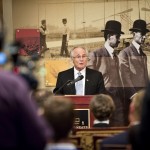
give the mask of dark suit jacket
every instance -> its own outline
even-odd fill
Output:
[[[128,144],[129,143],[128,140],[128,131],[124,131],[124,132],[118,134],[111,137],[109,137],[103,140],[101,144],[101,147],[103,147],[103,144]]]
[[[106,123],[96,123],[98,124],[93,124],[94,129],[95,128],[102,127],[110,127],[110,125]]]
[[[107,90],[110,91],[111,91],[111,87],[122,87],[121,80],[120,82],[120,77],[118,78],[117,76],[119,76],[119,61],[117,57],[116,58],[116,69],[117,69],[116,71],[114,67],[113,69],[111,65],[113,60],[112,59],[110,55],[105,47],[104,47],[100,49],[98,49],[94,51],[89,54],[89,59],[90,59],[88,63],[88,67],[95,70],[100,71],[102,74],[104,79],[104,83]],[[114,74],[118,74],[115,77],[115,81],[114,78]]]
[[[149,81],[148,87],[146,91],[145,98],[144,96],[143,103],[142,112],[141,121],[141,125],[139,129],[139,141],[141,142],[137,142],[141,144],[141,146],[140,150],[149,149],[150,149],[150,139],[149,141],[150,137],[150,118],[149,120],[150,112],[150,83]]]
[[[85,79],[85,95],[93,95],[101,93],[105,93],[105,90],[103,77],[101,73],[97,71],[92,69],[86,68],[86,76],[84,77]],[[58,91],[58,89],[59,89],[69,80],[74,80],[74,68],[72,68],[67,70],[66,70],[59,73],[58,76],[57,80],[56,87],[53,92],[53,93],[61,95],[76,95],[75,84],[73,84],[69,86],[65,85],[62,89]]]
[[[125,95],[128,99],[138,91],[144,87],[146,87],[148,82],[148,77],[147,62],[147,58],[144,52],[142,51],[141,50],[141,54],[139,54],[133,44],[131,44],[131,45],[123,50],[119,53],[120,72],[123,83],[123,84],[125,91]]]
[[[115,135],[111,137],[106,138],[102,141],[100,147],[101,145],[101,150],[105,149],[103,147],[104,143],[106,146],[106,144],[117,145],[115,144],[122,145],[130,144],[134,147],[131,148],[135,148],[132,150],[145,150],[143,149],[139,149],[140,144],[139,137],[144,138],[140,136],[139,135],[139,129],[140,125],[139,124],[135,124],[137,125],[134,125],[130,127],[125,131]],[[149,141],[148,138],[147,140]]]

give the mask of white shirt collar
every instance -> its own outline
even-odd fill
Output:
[[[85,79],[85,76],[86,66],[83,70],[79,71],[74,67],[74,77],[76,78],[78,76],[78,72],[80,72],[84,77]]]
[[[113,54],[112,54],[114,51],[114,49],[109,45],[107,41],[106,41],[104,45],[104,46],[107,50],[111,57],[112,58],[113,58]]]
[[[140,45],[133,40],[132,43],[138,52],[140,54],[139,48],[140,50]]]
[[[130,125],[137,125],[141,123],[138,121],[133,121],[135,122],[131,122]]]
[[[71,143],[49,143],[47,144],[45,149],[49,150],[62,149],[60,148],[64,149],[69,150],[71,149],[72,150],[76,150],[76,147]]]
[[[109,120],[101,121],[100,121],[96,119],[94,120],[94,124],[103,123],[109,124]]]

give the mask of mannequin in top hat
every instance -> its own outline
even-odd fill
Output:
[[[90,53],[88,67],[99,71],[102,73],[104,80],[105,87],[108,93],[113,99],[116,109],[110,120],[110,125],[113,126],[121,126],[125,125],[124,123],[123,104],[124,97],[123,96],[123,91],[121,81],[119,75],[119,64],[117,55],[114,54],[114,48],[117,47],[120,41],[120,35],[123,34],[124,34],[121,30],[121,23],[117,21],[113,20],[109,20],[111,21],[106,22],[105,28],[106,29],[101,31],[104,32],[105,43],[103,47],[94,51]]]
[[[68,57],[69,55],[68,48],[68,44],[69,40],[70,30],[68,26],[67,25],[67,20],[68,19],[64,18],[62,20],[63,25],[64,25],[62,33],[62,44],[61,49],[60,56],[63,56],[65,52],[65,56]]]
[[[128,47],[124,49],[119,53],[120,71],[121,76],[123,83],[125,93],[126,107],[125,105],[126,111],[127,114],[129,106],[131,100],[130,100],[137,92],[138,91],[147,86],[148,78],[147,61],[147,57],[143,51],[141,47],[145,40],[145,36],[148,31],[150,30],[146,29],[146,22],[143,20],[137,19],[139,20],[135,20],[133,24],[133,28],[129,29],[129,31],[131,31],[133,35],[133,39],[131,43]]]

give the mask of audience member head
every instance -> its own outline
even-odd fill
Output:
[[[129,132],[128,138],[130,145],[131,143],[132,150],[136,150],[141,149],[140,146],[139,136],[140,136],[139,134],[140,124],[139,124],[141,120],[142,115],[143,103],[142,105],[144,98],[145,94],[145,90],[142,90],[140,91],[134,96],[130,105],[129,116],[130,125],[131,125],[128,132]]]
[[[43,115],[43,111],[44,113],[43,108],[44,104],[47,99],[51,96],[52,96],[52,92],[46,89],[37,89],[33,91],[32,96],[38,106],[38,113],[39,115]]]
[[[75,47],[71,50],[70,55],[72,60],[75,68],[79,71],[80,71],[86,67],[88,60],[88,52],[85,48],[81,47]]]
[[[41,107],[43,107],[44,103],[47,99],[48,97],[52,96],[52,92],[46,89],[35,89],[37,90],[33,91],[32,95],[39,107],[43,106]]]
[[[57,142],[65,141],[67,138],[69,133],[73,127],[74,119],[74,109],[72,101],[70,99],[62,97],[57,97],[51,96],[53,97],[48,98],[46,102],[44,104],[44,116],[48,122],[54,130],[55,135],[54,136],[54,141]]]
[[[115,106],[113,100],[110,96],[103,94],[98,94],[100,95],[96,95],[91,99],[90,104],[90,108],[92,112],[93,113],[95,118],[100,121],[109,120],[110,117],[115,109]]]
[[[143,99],[145,94],[145,90],[142,90],[138,92],[133,98],[131,104],[130,102],[129,115],[129,121],[131,125],[135,123],[140,121],[141,118],[142,108]]]

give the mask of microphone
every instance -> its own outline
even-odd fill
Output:
[[[64,83],[61,87],[57,89],[55,88],[53,91],[54,95],[56,95],[61,91],[63,87],[67,85],[67,84],[71,82],[71,80],[68,80],[68,81]]]
[[[72,85],[73,84],[78,81],[83,79],[84,77],[85,76],[81,75],[79,76],[75,79],[73,80],[69,80],[63,84],[60,88],[56,89],[55,88],[53,92],[54,94],[55,95],[59,94],[59,93],[63,88],[63,87]]]
[[[75,79],[73,80],[68,83],[67,82],[67,86],[69,86],[73,84],[78,81],[82,80],[84,77],[85,76],[81,75],[79,76]]]

